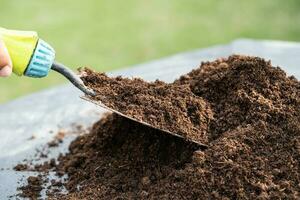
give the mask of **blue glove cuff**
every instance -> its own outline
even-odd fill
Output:
[[[39,38],[39,40],[35,50],[30,62],[25,72],[25,76],[27,76],[37,78],[41,78],[47,76],[52,65],[55,59],[55,52],[53,48],[47,43]]]

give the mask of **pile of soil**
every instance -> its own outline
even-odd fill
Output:
[[[49,194],[52,199],[81,199],[85,198],[98,199],[257,199],[300,199],[300,82],[293,77],[287,77],[284,71],[279,68],[272,67],[271,63],[257,57],[239,56],[231,56],[228,58],[202,63],[200,67],[181,77],[170,85],[158,82],[164,88],[177,88],[184,87],[188,93],[192,92],[193,98],[201,100],[199,108],[200,114],[196,119],[205,119],[205,128],[197,130],[205,131],[205,140],[208,147],[203,149],[191,142],[171,135],[114,114],[110,114],[103,118],[93,126],[89,134],[81,135],[71,143],[68,154],[59,156],[58,161],[47,171],[54,170],[59,176],[68,175],[66,182],[62,183],[70,193],[64,195],[54,192]],[[113,79],[109,78],[103,74],[87,71],[87,75],[83,79],[86,84],[99,92],[106,92],[105,87],[110,86],[108,92],[115,92],[119,95],[108,95],[108,104],[121,108],[121,101],[116,97],[129,89],[123,90],[115,85],[125,82],[128,88],[136,87],[132,83],[136,81],[145,87],[142,94],[150,98],[149,92],[155,90],[155,83],[146,83],[137,79],[131,80],[119,78]],[[133,109],[139,109],[142,118],[147,116],[144,103],[135,103]],[[123,112],[129,112],[125,104],[132,101],[133,92],[122,97],[124,104]],[[182,114],[186,111],[182,105],[180,115],[189,117],[189,112]],[[173,112],[172,108],[161,112]],[[101,96],[97,96],[98,100],[105,101]],[[190,119],[190,125],[194,126],[194,121]],[[105,85],[100,82],[104,80],[108,80]],[[135,97],[140,102],[143,97]],[[184,103],[186,98],[181,96]],[[199,132],[202,138],[204,133]],[[140,88],[137,93],[141,95]],[[171,90],[168,94],[174,94]],[[197,127],[203,127],[200,123]]]
[[[168,134],[163,134],[157,130],[122,117],[115,114],[111,114],[101,120],[94,125],[90,134],[81,136],[72,143],[69,148],[70,151],[69,156],[62,156],[58,158],[59,163],[56,167],[56,171],[61,171],[65,174],[69,175],[68,181],[65,185],[67,190],[71,192],[67,197],[83,198],[90,194],[95,198],[102,199],[113,199],[121,196],[130,199],[137,198],[144,193],[142,189],[151,185],[151,184],[159,182],[161,178],[166,177],[171,173],[173,169],[181,169],[186,162],[191,162],[191,157],[194,151],[198,149],[198,145]],[[80,190],[76,191],[79,183]]]

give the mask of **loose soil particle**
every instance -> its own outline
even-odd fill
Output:
[[[27,179],[27,185],[17,188],[20,190],[22,190],[22,193],[18,196],[23,197],[24,197],[32,199],[38,199],[40,197],[40,193],[43,188],[42,186],[43,182],[42,176],[40,175],[38,176],[29,176]]]
[[[68,190],[69,194],[50,193],[50,199],[61,199],[300,199],[300,83],[293,77],[287,77],[283,71],[260,58],[244,56],[231,56],[228,58],[202,63],[201,67],[179,78],[169,87],[182,86],[188,86],[195,96],[199,96],[206,106],[207,111],[201,109],[202,113],[212,113],[213,117],[208,119],[206,131],[206,140],[209,148],[201,149],[192,143],[148,127],[115,114],[109,114],[94,125],[90,133],[78,137],[69,147],[70,153],[60,156],[54,168],[59,175],[67,174],[68,178],[64,184]],[[102,79],[111,79],[103,75],[88,71],[89,75],[83,79],[91,87]],[[131,83],[132,80],[124,79]],[[114,96],[110,96],[114,100]]]
[[[16,171],[25,171],[29,169],[29,166],[26,164],[17,164],[13,169]]]

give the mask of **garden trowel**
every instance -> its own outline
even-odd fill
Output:
[[[19,31],[11,30],[0,28],[0,37],[4,43],[7,49],[12,61],[13,65],[13,72],[17,75],[22,76],[26,76],[36,78],[41,78],[47,76],[50,70],[50,69],[60,73],[64,76],[75,86],[87,95],[83,99],[87,100],[95,104],[105,108],[117,114],[143,124],[173,135],[182,138],[182,136],[164,129],[161,129],[150,124],[133,118],[124,114],[105,105],[100,102],[93,101],[88,97],[95,96],[95,92],[91,90],[85,86],[83,82],[78,75],[74,73],[71,69],[55,61],[55,52],[53,48],[46,42],[39,38],[37,33],[32,31]],[[204,147],[207,145],[199,143],[195,141],[190,141]]]

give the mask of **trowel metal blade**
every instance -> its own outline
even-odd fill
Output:
[[[107,106],[101,102],[99,101],[93,100],[85,96],[82,96],[81,98],[96,105],[108,110],[119,115],[129,119],[147,126],[161,131],[172,135],[183,139],[190,142],[194,143],[206,149],[207,145],[204,144],[190,139],[184,137],[180,135],[169,131],[164,129],[161,129],[150,124],[132,117],[124,114]]]

